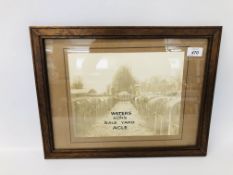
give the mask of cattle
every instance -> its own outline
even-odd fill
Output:
[[[161,131],[164,125],[164,118],[166,115],[167,110],[166,107],[166,103],[168,102],[168,98],[166,97],[160,96],[162,97],[156,97],[149,100],[148,103],[147,107],[148,109],[148,118],[147,118],[150,128],[152,128],[155,132],[157,134],[161,134]]]
[[[77,123],[80,130],[85,130],[83,129],[88,128],[84,126],[87,126],[95,122],[97,118],[102,116],[106,114],[113,106],[115,104],[114,101],[113,97],[109,96],[84,96],[80,97],[77,97],[72,100],[72,107],[73,115]]]
[[[180,98],[174,97],[161,97],[159,98],[155,98],[148,102],[148,107],[150,111],[150,123],[153,124],[152,126],[157,134],[159,133],[161,135],[169,135],[178,134],[178,130],[180,117],[180,106],[181,108]]]
[[[180,117],[182,116],[180,115],[181,109],[181,99],[179,98],[172,98],[167,105],[167,107],[169,110],[168,125],[168,129],[167,133],[168,135],[177,134],[179,133]]]
[[[143,96],[137,96],[139,97],[135,97],[135,106],[138,111],[140,115],[144,115],[144,116],[146,115],[148,111],[147,110],[147,104],[149,99],[147,98],[149,97]]]
[[[154,130],[155,134],[162,135],[171,135],[175,133],[177,134],[179,129],[180,111],[180,100],[181,99],[176,96],[148,95],[141,95],[134,98],[134,105],[138,112],[145,120],[147,124],[147,127],[153,130]]]

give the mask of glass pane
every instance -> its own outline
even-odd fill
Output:
[[[55,145],[56,148],[82,148],[123,147],[158,146],[191,145],[196,144],[196,139],[200,101],[203,80],[207,40],[202,39],[130,39],[126,40],[118,39],[47,39],[45,42],[46,46],[46,50],[52,114]],[[190,56],[190,50],[194,49],[198,48],[203,52]]]

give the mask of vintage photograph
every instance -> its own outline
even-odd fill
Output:
[[[94,137],[117,136],[137,136],[178,135],[180,131],[182,114],[181,105],[181,101],[184,59],[184,52],[147,52],[125,53],[86,53],[75,51],[67,51],[67,55],[66,59],[67,65],[67,72],[69,77],[68,88],[70,99],[70,112],[72,123],[72,127],[75,137]]]

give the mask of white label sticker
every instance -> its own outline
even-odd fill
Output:
[[[203,48],[197,47],[188,47],[187,52],[187,56],[190,57],[201,57],[203,54]]]

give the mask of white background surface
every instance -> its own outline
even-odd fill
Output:
[[[63,174],[78,174],[82,175],[91,174],[111,174],[115,175],[132,174],[137,175],[141,174],[194,175],[200,175],[204,174],[211,175],[233,175],[233,169],[233,84],[233,59],[232,55],[233,41],[233,3],[229,0],[157,0],[91,0],[17,0],[0,0],[0,108],[0,175],[5,175],[20,174],[27,175],[54,174],[58,175]],[[28,26],[31,25],[146,25],[224,25],[220,54],[213,109],[209,143],[208,157],[159,158],[96,159],[52,160],[43,160],[42,145],[33,70],[30,41]]]

